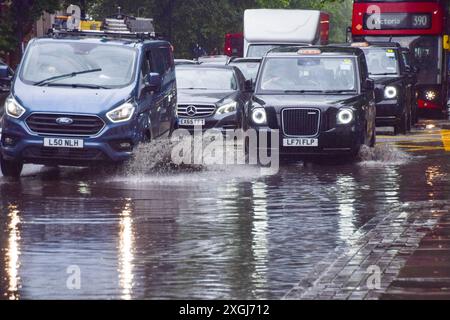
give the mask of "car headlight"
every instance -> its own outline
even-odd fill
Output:
[[[437,93],[435,91],[431,90],[425,92],[425,97],[428,101],[432,101],[436,99],[437,97]]]
[[[5,108],[6,114],[14,118],[19,118],[26,112],[25,108],[22,107],[13,96],[10,96],[6,99],[5,104]]]
[[[129,121],[132,117],[134,113],[136,108],[134,103],[128,102],[111,111],[107,113],[107,117],[111,122],[116,123]]]
[[[251,113],[251,117],[253,122],[258,125],[262,125],[267,123],[267,117],[266,112],[264,108],[254,108]]]
[[[227,104],[226,104],[219,107],[216,113],[219,114],[223,114],[235,112],[237,109],[237,102],[232,102]]]
[[[396,87],[392,86],[387,86],[385,89],[384,94],[385,98],[389,99],[393,99],[397,97],[398,91]]]
[[[354,112],[350,109],[341,109],[337,114],[337,123],[342,125],[346,125],[351,123],[354,119]]]

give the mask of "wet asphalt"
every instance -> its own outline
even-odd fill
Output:
[[[428,121],[421,123],[410,135],[395,137],[381,133],[376,149],[365,151],[361,161],[349,163],[322,163],[318,164],[284,163],[277,174],[262,174],[260,167],[238,166],[148,170],[140,163],[137,167],[119,171],[75,168],[47,168],[27,165],[20,181],[9,181],[0,176],[0,298],[9,299],[280,299],[336,247],[353,247],[349,235],[370,231],[363,227],[374,217],[388,214],[390,209],[403,203],[433,200],[448,200],[450,196],[450,132],[447,137],[446,122]],[[79,288],[70,287],[73,270],[79,271]],[[140,158],[155,161],[151,152]]]

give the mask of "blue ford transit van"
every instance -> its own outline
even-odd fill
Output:
[[[46,37],[32,40],[28,46],[11,88],[11,93],[5,103],[5,111],[1,125],[3,129],[0,146],[2,174],[7,177],[19,177],[24,163],[51,165],[88,166],[103,162],[123,162],[130,158],[134,149],[139,143],[169,135],[175,123],[177,98],[175,71],[172,47],[168,42],[135,34],[124,35],[104,33],[58,32]]]

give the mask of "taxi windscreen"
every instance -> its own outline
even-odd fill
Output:
[[[391,49],[379,48],[364,48],[363,50],[365,54],[368,66],[369,74],[374,76],[381,75],[397,75],[399,71],[399,65],[397,56],[395,50]]]
[[[337,91],[342,92],[356,92],[358,89],[355,60],[351,58],[331,57],[312,57],[282,58],[275,57],[273,58],[267,58],[262,71],[259,86],[259,91],[274,92],[333,92]]]

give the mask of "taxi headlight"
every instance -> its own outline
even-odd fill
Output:
[[[337,123],[342,125],[346,125],[351,123],[354,119],[354,114],[353,110],[349,109],[341,109],[337,114]]]
[[[237,102],[233,102],[220,106],[218,110],[217,109],[217,114],[223,114],[235,112],[237,109]]]
[[[385,98],[389,99],[393,99],[397,97],[398,91],[396,87],[392,86],[387,86],[385,89],[384,94]]]
[[[432,101],[436,99],[437,95],[437,93],[436,92],[432,90],[429,90],[425,92],[425,97],[428,101]]]
[[[19,118],[26,112],[25,108],[22,107],[13,96],[10,96],[6,99],[5,104],[5,108],[6,114],[14,118]]]
[[[251,117],[253,122],[258,125],[262,125],[267,123],[267,117],[266,112],[264,108],[254,108],[251,113]]]
[[[107,113],[107,117],[111,122],[116,123],[129,121],[132,117],[134,113],[136,108],[134,103],[130,102],[127,102],[111,111]]]

